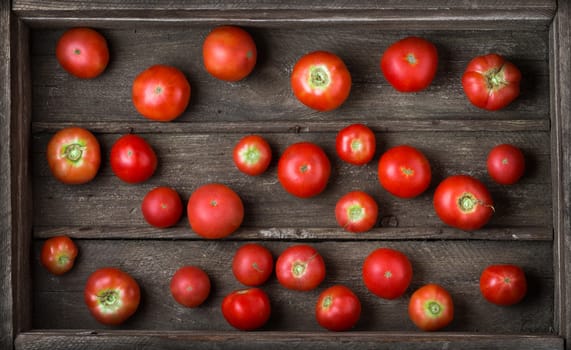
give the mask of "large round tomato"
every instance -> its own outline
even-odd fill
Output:
[[[415,325],[422,330],[427,331],[436,331],[446,326],[452,322],[454,314],[454,307],[451,295],[441,286],[434,284],[427,284],[415,291],[411,297],[408,310],[409,316]]]
[[[200,187],[193,192],[189,199],[187,207],[187,211],[189,223],[193,231],[204,238],[211,239],[218,239],[226,237],[238,229],[242,222],[244,217],[244,209],[242,201],[237,193],[225,185],[219,184],[207,184]]]
[[[514,265],[491,265],[484,269],[480,278],[480,290],[485,299],[492,303],[498,305],[507,306],[519,303],[525,297],[527,290],[527,283],[524,271],[521,267]]]
[[[289,146],[283,153],[278,162],[278,179],[285,190],[295,196],[302,198],[308,198],[316,195],[322,192],[326,187],[331,171],[331,164],[326,154],[318,145],[308,142],[300,142]]]
[[[211,75],[221,80],[228,81],[237,81],[242,79],[249,75],[256,65],[257,55],[256,45],[249,33],[239,27],[233,26],[220,26],[211,31],[207,36],[203,44],[202,50],[204,67]]]
[[[112,147],[110,154],[110,162],[112,170],[117,177],[123,181],[129,183],[140,183],[145,181],[153,175],[156,169],[158,161],[155,152],[145,139],[139,136],[133,134],[129,134],[121,137],[116,141]]]
[[[161,186],[153,189],[147,193],[143,199],[141,208],[143,216],[150,225],[160,228],[164,228],[174,226],[179,220],[183,211],[182,201],[178,193],[173,188]]]
[[[237,329],[246,331],[250,330],[254,330],[261,327],[269,320],[271,313],[271,307],[269,297],[262,289],[256,288],[240,290],[232,292],[223,299],[221,308],[224,317],[229,324]]]
[[[119,325],[125,321],[134,314],[139,305],[140,299],[140,289],[138,284],[130,275],[123,271],[116,268],[109,267],[97,270],[91,274],[87,281],[84,292],[84,299],[87,306],[93,317],[101,323],[108,325]]]
[[[382,155],[379,161],[378,168],[378,175],[379,181],[383,188],[395,196],[402,198],[412,198],[421,194],[429,187],[431,179],[431,170],[429,162],[422,152],[413,147],[406,145],[402,145],[391,148]]]
[[[281,253],[276,262],[276,277],[281,285],[289,289],[301,291],[308,291],[317,288],[325,278],[326,272],[325,264],[323,259],[319,252],[309,245],[304,244],[290,246]]]
[[[338,200],[335,210],[336,219],[339,225],[349,232],[366,232],[373,228],[377,222],[378,214],[378,206],[373,197],[362,191],[353,191],[346,194]]]
[[[194,266],[183,266],[176,271],[171,280],[170,285],[170,290],[173,297],[178,303],[186,307],[196,307],[202,304],[209,296],[211,285],[208,275],[201,268]]]
[[[334,285],[321,293],[316,304],[316,319],[321,326],[332,331],[343,331],[351,329],[359,320],[361,312],[361,304],[359,299],[353,291],[347,287],[342,285]]]
[[[51,273],[57,275],[61,275],[71,270],[74,265],[75,259],[78,254],[78,249],[76,245],[72,240],[72,239],[66,236],[56,236],[45,241],[42,247],[40,259],[42,265]]]
[[[79,78],[86,79],[94,78],[100,75],[106,68],[109,61],[109,51],[106,40],[101,34],[94,30],[89,28],[73,28],[66,31],[60,38],[56,46],[56,57],[60,65],[69,73]]]
[[[259,175],[266,171],[271,161],[272,155],[271,148],[267,141],[263,137],[256,135],[249,135],[242,138],[236,145],[233,150],[233,160],[237,168],[244,173],[253,176]]]
[[[320,111],[330,111],[337,108],[342,105],[349,95],[351,88],[351,76],[347,68],[344,63],[339,57],[332,53],[324,51],[317,51],[305,55],[297,61],[293,69],[291,77],[291,85],[294,93],[298,100],[308,107]]]
[[[494,147],[490,152],[487,159],[487,170],[492,179],[498,183],[504,185],[510,185],[516,183],[523,176],[525,169],[525,159],[521,150],[515,146],[508,144],[501,144]]]
[[[373,159],[376,149],[376,138],[374,133],[368,126],[361,124],[352,124],[339,131],[336,137],[336,151],[338,155],[343,161],[356,165],[363,165],[368,163]]]
[[[382,298],[389,299],[394,299],[400,297],[407,289],[412,279],[413,271],[412,266],[406,255],[399,251],[387,248],[379,248],[370,253],[364,262],[362,269],[362,274],[363,280],[367,288],[374,294]]]
[[[247,286],[258,286],[266,282],[273,272],[273,257],[271,252],[265,247],[259,244],[254,243],[250,243],[242,246],[237,250],[233,258],[232,265],[232,271],[237,280],[241,283]]]
[[[426,88],[430,85],[436,74],[438,63],[438,55],[436,47],[432,43],[425,39],[417,37],[408,37],[394,43],[383,53],[380,64],[381,69],[385,77],[392,86],[397,90],[401,92],[413,92],[420,91]]]
[[[436,213],[443,222],[453,227],[468,231],[478,229],[485,225],[493,215],[494,210],[492,197],[483,183],[473,177],[466,175],[455,175],[447,178],[441,182],[435,190],[433,202]]]

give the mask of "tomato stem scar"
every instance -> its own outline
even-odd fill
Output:
[[[63,155],[69,160],[73,162],[77,162],[78,161],[82,158],[83,152],[86,149],[82,145],[75,143],[68,146],[64,149],[64,153]]]

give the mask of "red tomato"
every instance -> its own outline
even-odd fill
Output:
[[[112,170],[117,177],[123,181],[129,183],[140,183],[145,181],[153,175],[157,166],[157,158],[155,152],[145,139],[139,136],[133,134],[129,134],[123,136],[116,141],[112,147],[110,155],[110,162]]]
[[[438,55],[436,47],[429,41],[425,39],[417,37],[408,37],[394,43],[383,53],[380,64],[381,69],[386,79],[397,91],[404,92],[415,92],[420,91],[428,87],[433,80],[436,74],[438,63]]]
[[[316,304],[316,319],[321,326],[332,331],[343,331],[351,329],[359,320],[361,311],[361,304],[359,299],[352,290],[342,285],[334,285],[321,293]]]
[[[269,165],[272,157],[272,154],[270,146],[266,140],[260,136],[256,135],[249,135],[242,138],[236,145],[233,150],[233,157],[234,163],[239,170],[247,175],[256,176],[265,172]]]
[[[285,190],[295,196],[302,198],[308,198],[316,195],[322,192],[326,187],[331,171],[331,164],[326,154],[318,145],[308,142],[299,142],[288,147],[281,156],[278,163],[278,179]]]
[[[183,73],[178,69],[174,67],[165,65],[154,65],[141,72],[135,79],[132,86],[132,100],[135,107],[140,114],[151,120],[166,122],[174,120],[182,114],[188,106],[191,95],[191,86]]]
[[[170,285],[170,290],[173,297],[178,303],[186,307],[192,308],[201,305],[209,296],[211,285],[208,275],[200,268],[193,266],[183,266],[176,271],[171,280]]]
[[[376,140],[375,135],[371,129],[362,124],[352,124],[339,131],[336,138],[336,151],[339,157],[345,162],[356,165],[363,165],[369,163],[374,157],[376,149]]]
[[[402,145],[391,148],[381,156],[378,166],[378,175],[379,181],[383,188],[395,196],[402,198],[412,198],[421,194],[429,187],[431,179],[431,170],[429,162],[422,152],[413,147],[406,145]]]
[[[349,95],[351,87],[351,76],[343,61],[333,53],[322,51],[317,51],[305,55],[299,59],[293,68],[291,79],[291,85],[294,93],[298,100],[308,107],[320,111],[330,111],[335,109],[342,105]]]
[[[85,129],[77,127],[69,127],[60,130],[51,138],[47,146],[47,158],[50,169],[54,177],[65,184],[82,184],[91,181],[96,175],[99,169],[101,161],[100,146],[98,141],[92,133]]]
[[[211,31],[206,38],[203,44],[203,61],[205,69],[214,77],[225,81],[237,81],[242,79],[249,75],[255,67],[257,58],[257,52],[255,43],[249,33],[239,27],[231,26],[220,26]]]
[[[379,248],[370,253],[365,260],[362,269],[362,274],[363,280],[366,286],[371,292],[379,297],[387,299],[395,299],[401,296],[407,289],[412,279],[413,272],[411,263],[405,254],[399,251],[387,248]]]
[[[242,201],[236,192],[224,185],[220,184],[207,184],[200,187],[193,192],[189,199],[187,207],[187,211],[189,223],[193,231],[204,238],[211,239],[218,239],[226,237],[238,229],[243,220],[244,214],[244,209]]]
[[[336,219],[339,225],[349,232],[366,232],[373,228],[377,222],[378,214],[378,206],[373,197],[362,191],[354,191],[348,193],[339,199],[336,205],[335,211]]]
[[[517,304],[525,297],[527,290],[527,283],[524,271],[519,266],[511,265],[490,265],[482,273],[480,279],[480,290],[485,299],[494,304],[498,305],[507,306]]]
[[[492,197],[483,183],[473,177],[466,175],[455,175],[447,178],[441,182],[435,190],[433,203],[436,213],[444,223],[453,227],[463,230],[469,231],[478,229],[485,225],[493,215],[494,210]]]
[[[74,28],[66,31],[60,38],[56,46],[56,57],[60,65],[69,73],[79,78],[86,79],[94,78],[100,75],[106,68],[109,61],[109,52],[106,39],[101,34],[94,30],[89,28]]]
[[[306,244],[300,244],[291,246],[284,250],[278,258],[276,262],[276,275],[280,284],[286,288],[301,291],[307,291],[312,290],[318,287],[324,279],[326,274],[325,264],[323,259],[316,249]]]
[[[515,65],[505,60],[502,56],[495,54],[487,54],[489,55],[479,56],[470,61],[462,77],[462,83],[464,91],[472,104],[480,108],[493,111],[501,109],[507,106],[519,96],[520,90],[521,73]]]
[[[256,288],[240,290],[232,292],[223,299],[222,306],[222,312],[224,317],[229,324],[235,328],[246,331],[250,330],[254,330],[261,327],[269,320],[271,312],[271,307],[269,297],[262,289]]]
[[[182,202],[178,193],[173,189],[169,187],[157,187],[147,193],[142,202],[142,213],[145,219],[150,225],[160,228],[164,228],[173,226],[180,220],[183,210]]]
[[[55,275],[60,275],[64,274],[73,268],[75,260],[78,254],[78,249],[74,242],[68,236],[56,236],[45,241],[42,247],[40,260],[42,265],[50,272]]]
[[[427,284],[415,291],[411,297],[408,310],[409,317],[418,328],[425,331],[436,331],[446,326],[452,322],[454,314],[454,307],[452,298],[446,290],[440,286],[435,284]]]
[[[266,282],[272,274],[273,268],[273,257],[271,252],[263,246],[255,243],[250,243],[242,246],[235,253],[232,263],[232,271],[237,280],[241,283],[247,286],[258,286]]]
[[[487,159],[487,166],[488,172],[492,179],[498,183],[504,185],[516,184],[523,175],[525,170],[525,159],[521,150],[515,146],[508,144],[501,144],[494,147],[490,152]]]
[[[138,308],[140,300],[140,288],[136,281],[128,274],[116,268],[109,267],[97,270],[91,274],[87,281],[84,292],[84,299],[87,306],[93,317],[102,324],[111,325],[118,325],[122,323],[132,316]]]

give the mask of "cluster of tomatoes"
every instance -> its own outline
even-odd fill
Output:
[[[223,299],[222,313],[230,325],[242,330],[254,330],[265,324],[270,316],[270,299],[259,286],[267,281],[274,270],[273,256],[268,249],[259,244],[251,243],[240,247],[233,258],[232,271],[238,281],[251,288],[233,292]],[[291,86],[296,98],[305,105],[319,111],[329,111],[341,106],[350,94],[351,76],[341,58],[329,52],[317,51],[301,57],[292,69]],[[165,122],[174,120],[184,112],[190,100],[191,87],[183,73],[175,67],[155,64],[139,74],[132,84],[132,101],[138,112],[150,120]],[[445,178],[434,192],[434,209],[444,223],[462,230],[476,230],[486,224],[494,212],[493,201],[484,184],[471,176],[457,175]],[[238,194],[224,184],[206,184],[196,189],[188,200],[187,213],[190,226],[195,233],[207,239],[220,239],[232,234],[241,226],[245,209]],[[101,158],[99,143],[94,135],[84,128],[70,127],[58,131],[47,144],[48,163],[55,178],[66,184],[81,184],[91,181],[97,175]],[[462,84],[468,98],[476,106],[489,110],[502,109],[519,95],[520,71],[496,53],[474,58],[469,64],[462,78]],[[395,89],[402,92],[421,91],[429,86],[436,74],[438,56],[436,46],[423,38],[409,37],[392,44],[382,55],[380,66],[384,76]],[[88,278],[84,294],[85,301],[94,317],[104,324],[119,325],[137,310],[140,300],[139,285],[130,275],[116,268],[101,268]],[[245,30],[233,26],[223,26],[213,29],[203,43],[204,68],[214,77],[226,81],[238,81],[248,76],[255,67],[257,54],[255,43]],[[279,183],[291,195],[302,198],[315,197],[326,188],[331,172],[330,160],[320,146],[309,142],[291,144],[281,155],[277,170]],[[409,145],[400,145],[383,152],[378,164],[379,184],[395,197],[414,198],[426,191],[431,181],[430,162],[421,151]],[[74,28],[65,32],[57,43],[56,56],[62,67],[71,74],[84,79],[95,78],[106,69],[109,53],[105,37],[90,28]],[[378,248],[365,259],[362,269],[363,282],[370,292],[382,298],[394,299],[403,295],[412,280],[413,268],[406,255],[393,249]],[[318,251],[308,244],[296,244],[284,250],[275,262],[275,274],[280,284],[288,289],[306,291],[316,289],[325,278],[325,263]],[[113,173],[121,180],[134,184],[144,182],[154,174],[158,160],[153,148],[140,136],[129,134],[118,139],[111,148],[110,162]],[[318,323],[326,329],[339,331],[351,329],[360,318],[361,305],[357,296],[347,286],[335,285],[322,292],[318,299],[315,312]],[[454,308],[450,294],[441,286],[429,283],[414,292],[409,302],[409,317],[422,330],[438,330],[452,321]],[[494,265],[485,269],[481,276],[480,285],[483,296],[492,303],[508,305],[521,301],[526,292],[526,279],[522,269],[512,265]],[[336,220],[344,230],[356,233],[370,231],[378,221],[378,206],[373,197],[362,191],[353,191],[340,198],[335,209]],[[341,160],[357,166],[371,162],[375,154],[376,141],[374,132],[364,124],[352,124],[339,131],[336,138],[336,152]],[[148,192],[142,201],[142,215],[151,226],[165,228],[177,224],[183,213],[182,199],[173,188],[159,187]],[[206,300],[210,292],[210,279],[203,270],[195,266],[183,266],[173,275],[170,286],[173,298],[184,307],[197,307]],[[271,161],[272,151],[267,141],[260,135],[247,135],[238,142],[233,151],[233,159],[237,168],[247,175],[256,176],[266,171]],[[524,156],[516,146],[504,144],[494,147],[488,157],[488,172],[496,182],[506,185],[516,183],[524,173]],[[47,240],[42,249],[41,262],[53,274],[62,274],[70,270],[78,253],[77,247],[69,237],[59,236]]]

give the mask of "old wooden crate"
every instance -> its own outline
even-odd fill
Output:
[[[571,83],[569,2],[564,0],[390,1],[208,1],[15,0],[0,2],[0,190],[2,194],[0,260],[3,297],[0,302],[0,349],[89,349],[284,348],[310,348],[449,349],[571,349],[566,341],[571,336],[570,275],[570,116]],[[273,278],[264,288],[270,295],[273,307],[271,320],[262,330],[248,333],[234,330],[223,321],[219,306],[224,294],[241,287],[231,274],[229,266],[234,249],[248,241],[263,242],[276,256],[286,247],[297,242],[310,242],[324,255],[329,276],[317,292],[301,293],[284,290]],[[142,196],[156,185],[171,185],[186,199],[198,185],[217,181],[233,187],[243,198],[247,212],[243,228],[226,240],[209,242],[196,237],[184,218],[175,229],[154,230],[144,223],[139,208]],[[334,141],[337,130],[352,122],[365,122],[377,133],[379,153],[396,144],[409,143],[425,151],[432,164],[434,176],[430,189],[418,199],[400,201],[380,188],[376,176],[376,161],[362,168],[345,165],[335,156]],[[276,162],[259,178],[246,177],[233,168],[230,153],[235,142],[246,133],[262,133],[273,146],[275,158],[292,142],[310,140],[323,146],[333,163],[333,174],[326,192],[312,200],[300,200],[287,195],[276,180]],[[312,112],[294,99],[288,80],[293,64],[304,53],[318,49],[330,50],[343,57],[355,80],[351,96],[339,110],[327,113]],[[176,65],[187,74],[194,90],[187,112],[174,123],[149,123],[137,114],[130,100],[130,84],[137,73],[155,62]],[[485,228],[471,234],[445,227],[434,214],[431,201],[434,188],[445,176],[467,172],[485,181],[495,198],[497,213]],[[474,108],[466,101],[459,79],[470,58],[490,52],[502,53],[520,67],[524,76],[521,97],[505,110],[491,113]],[[67,187],[53,180],[46,165],[44,150],[48,139],[57,129],[74,124],[91,129],[102,143],[104,159],[100,173],[91,184]],[[82,293],[87,276],[98,267],[117,266],[131,273],[142,286],[142,303],[136,315],[121,327],[105,328],[92,319],[84,305]],[[377,67],[381,53],[391,42],[408,35],[421,35],[436,43],[440,57],[438,75],[429,90],[414,94],[398,94],[386,82]],[[208,76],[201,64],[201,43],[210,29],[223,23],[244,26],[256,38],[260,60],[252,76],[239,83],[225,83]],[[93,81],[82,81],[67,75],[57,64],[53,50],[60,33],[71,26],[92,26],[108,38],[112,57],[107,72]],[[379,300],[365,290],[359,271],[366,254],[380,246],[398,248],[410,256],[415,272],[412,285],[404,297],[394,301]],[[152,180],[137,186],[123,184],[111,174],[107,156],[113,141],[129,131],[143,135],[155,148],[161,162]],[[442,332],[424,333],[416,330],[406,315],[407,300],[414,289],[429,281],[448,287],[456,304],[455,321]],[[320,329],[313,317],[314,303],[320,290],[337,282],[352,286],[365,306],[361,321],[352,332],[334,333]],[[504,309],[487,304],[478,293],[478,278],[482,268],[491,263],[515,263],[527,270],[530,292],[522,304]],[[371,233],[350,235],[337,227],[332,210],[339,195],[354,189],[368,190],[378,201],[383,219]],[[202,308],[188,310],[176,305],[167,288],[172,273],[183,264],[200,264],[213,278],[213,294]],[[509,188],[492,184],[483,166],[489,148],[505,141],[522,147],[528,162],[527,173],[520,183]],[[44,239],[62,233],[75,238],[81,251],[75,268],[62,278],[49,275],[39,266],[38,253]]]

